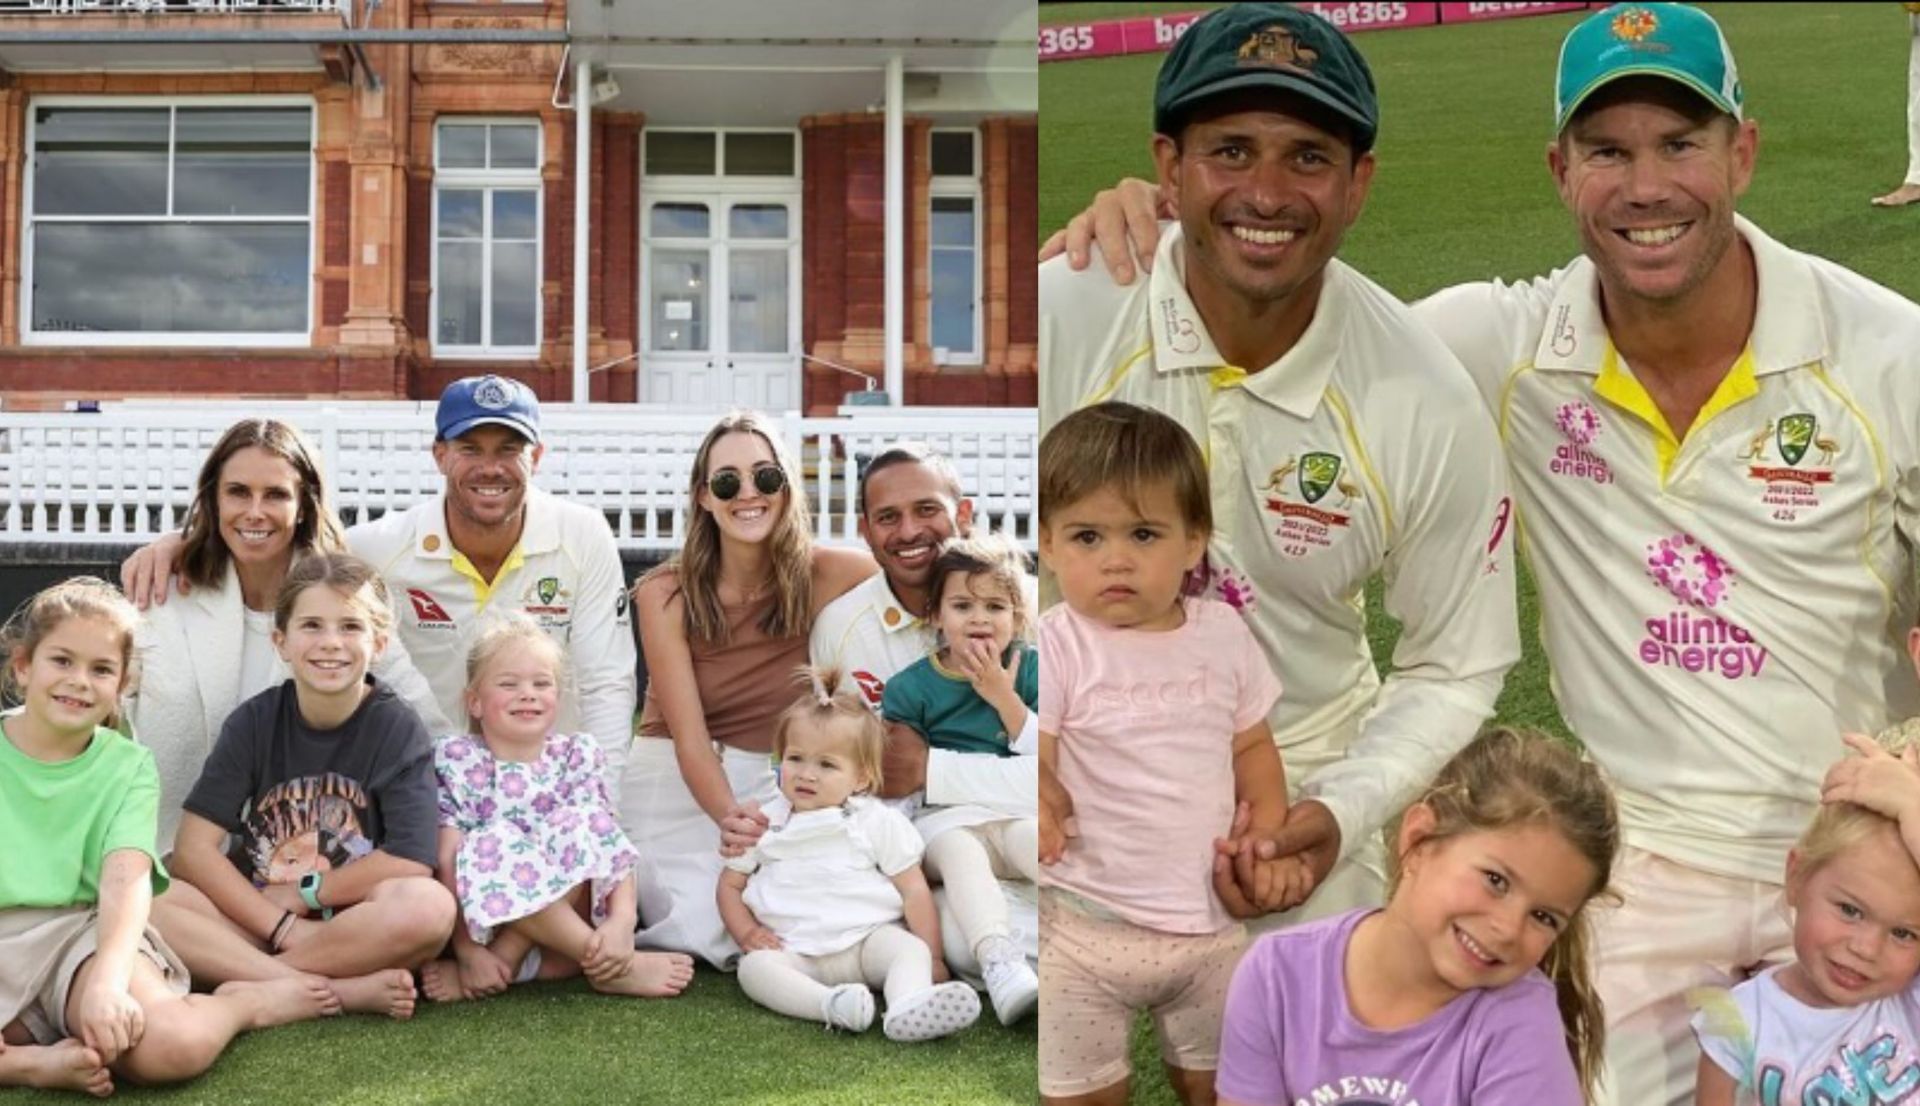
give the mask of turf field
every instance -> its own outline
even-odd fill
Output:
[[[882,1038],[879,1025],[858,1038],[773,1014],[750,1003],[729,976],[703,969],[687,993],[666,1003],[596,996],[581,982],[529,984],[499,999],[441,1008],[424,1003],[413,1021],[394,1025],[372,1018],[341,1018],[241,1037],[206,1077],[165,1091],[121,1087],[110,1100],[219,1106],[296,1102],[309,1106],[584,1106],[593,1102],[629,1106],[887,1106],[1003,1106],[1034,1101],[1036,1036],[1032,1019],[1009,1031],[986,1012],[977,1026],[944,1041],[904,1046]],[[79,1095],[0,1090],[3,1103],[80,1103]]]
[[[1544,151],[1552,131],[1552,84],[1559,41],[1581,15],[1564,13],[1488,23],[1360,33],[1354,39],[1376,74],[1382,115],[1377,171],[1367,210],[1342,247],[1342,257],[1404,298],[1415,299],[1453,283],[1495,277],[1513,280],[1547,272],[1579,254],[1579,242],[1546,172]],[[1920,205],[1888,212],[1866,202],[1898,184],[1905,167],[1905,86],[1909,27],[1898,4],[1707,4],[1731,43],[1761,139],[1755,178],[1739,209],[1786,244],[1838,261],[1913,298],[1920,298]],[[1041,236],[1048,236],[1085,205],[1094,192],[1122,175],[1152,176],[1148,144],[1153,83],[1162,54],[1043,64],[1040,71]],[[1496,717],[1566,733],[1550,694],[1548,669],[1536,639],[1537,611],[1530,582],[1522,571],[1520,603],[1525,656],[1509,677]],[[1217,3],[1043,4],[1040,20],[1051,23],[1215,7]],[[1135,1038],[1136,1104],[1170,1106],[1176,1101],[1158,1073],[1158,1051],[1143,1023]],[[1376,586],[1368,591],[1375,657],[1385,665],[1398,629],[1382,615]]]

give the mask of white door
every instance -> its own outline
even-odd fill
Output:
[[[797,408],[800,400],[798,197],[789,194],[709,193],[663,194],[648,198],[642,226],[642,402],[661,404],[750,407],[775,412]]]

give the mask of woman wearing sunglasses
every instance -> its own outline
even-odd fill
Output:
[[[687,952],[726,968],[741,954],[717,913],[716,890],[721,867],[719,821],[736,803],[770,801],[778,794],[769,760],[773,720],[800,695],[792,674],[808,661],[808,635],[818,610],[878,570],[867,551],[816,547],[810,542],[807,503],[792,483],[794,468],[765,416],[739,412],[720,419],[701,444],[693,464],[688,535],[680,552],[636,583],[633,599],[649,674],[639,734],[622,777],[619,807],[624,827],[646,857],[639,881],[642,946]]]

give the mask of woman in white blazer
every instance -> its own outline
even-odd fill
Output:
[[[154,752],[162,787],[158,844],[163,853],[171,849],[183,805],[228,714],[242,701],[287,679],[290,674],[271,644],[272,611],[279,588],[295,558],[310,552],[345,552],[344,532],[333,513],[313,451],[297,429],[275,419],[247,419],[232,426],[215,445],[200,471],[184,528],[181,571],[193,590],[149,610],[135,641],[140,676],[127,708],[135,738]],[[396,636],[374,666],[374,674],[416,709],[433,734],[454,730]]]

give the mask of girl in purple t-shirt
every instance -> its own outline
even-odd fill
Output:
[[[1383,911],[1357,911],[1265,936],[1249,950],[1232,979],[1226,1008],[1216,1088],[1220,1106],[1290,1106],[1298,1102],[1377,1106],[1579,1106],[1593,1090],[1602,1050],[1603,1019],[1588,967],[1585,905],[1607,886],[1619,838],[1614,799],[1597,769],[1566,745],[1546,735],[1502,728],[1484,734],[1453,758],[1391,833],[1397,862],[1391,896]]]

